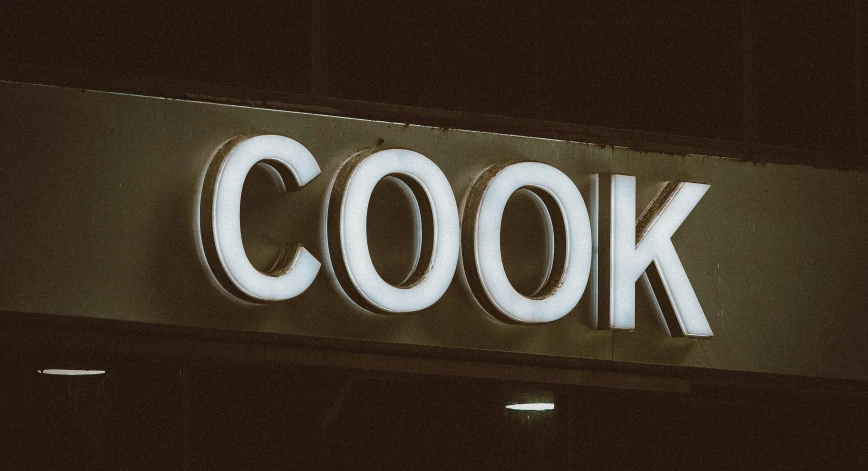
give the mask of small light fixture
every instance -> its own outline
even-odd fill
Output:
[[[520,403],[507,405],[506,408],[511,410],[530,411],[545,411],[554,409],[554,403],[542,402],[537,402],[533,403]]]
[[[38,373],[47,375],[68,376],[79,376],[100,375],[105,373],[105,370],[93,370],[71,369],[43,369],[38,371]]]

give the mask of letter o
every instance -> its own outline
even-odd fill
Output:
[[[320,267],[320,262],[301,246],[294,250],[287,246],[273,269],[266,273],[260,272],[250,262],[244,250],[242,240],[240,214],[242,188],[249,170],[258,163],[264,163],[276,174],[279,185],[286,190],[286,178],[293,178],[300,188],[320,173],[320,168],[311,153],[301,144],[287,137],[276,135],[238,136],[224,144],[213,157],[206,171],[199,200],[199,234],[208,267],[222,287],[240,299],[257,302],[272,302],[286,300],[299,295],[311,285]]]
[[[422,154],[406,149],[388,149],[375,152],[357,154],[346,161],[338,171],[329,196],[327,214],[327,237],[330,257],[337,281],[346,294],[358,305],[373,312],[384,313],[402,313],[418,311],[429,307],[442,297],[454,276],[459,254],[460,231],[456,200],[446,177],[437,165]],[[376,271],[370,256],[367,237],[367,213],[371,195],[379,180],[389,176],[399,179],[410,188],[420,209],[422,246],[415,270],[404,282],[396,286],[385,282]]]
[[[465,273],[472,293],[485,310],[499,319],[524,323],[541,323],[554,321],[564,316],[576,306],[581,298],[588,280],[592,257],[592,233],[587,208],[577,187],[563,172],[549,165],[537,162],[521,161],[497,163],[486,169],[470,188],[464,210],[462,233],[462,257]],[[532,191],[542,200],[551,217],[555,245],[551,271],[547,280],[537,293],[530,297],[517,292],[507,278],[501,254],[500,234],[503,212],[510,196],[520,188]]]

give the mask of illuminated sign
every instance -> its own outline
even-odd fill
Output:
[[[286,137],[273,135],[237,136],[219,149],[207,166],[199,196],[198,236],[210,273],[228,293],[249,302],[277,302],[298,296],[310,286],[324,261],[330,267],[337,285],[358,307],[377,313],[406,313],[422,310],[437,302],[451,284],[460,258],[468,291],[485,311],[501,321],[532,324],[556,321],[574,309],[588,287],[599,329],[632,330],[635,325],[635,284],[640,280],[649,289],[672,336],[711,338],[713,334],[670,238],[710,187],[694,182],[669,182],[636,219],[636,179],[628,175],[598,174],[587,203],[573,181],[557,168],[540,162],[518,161],[496,163],[482,172],[468,190],[461,214],[448,179],[436,164],[423,155],[405,148],[363,152],[349,157],[336,172],[329,190],[324,217],[324,251],[319,260],[304,247],[285,247],[270,271],[260,272],[249,261],[242,245],[240,210],[242,186],[249,171],[256,164],[264,165],[284,190],[301,189],[321,172],[316,160],[304,146]],[[415,201],[418,240],[415,267],[404,281],[395,286],[383,280],[374,268],[367,242],[367,209],[376,183],[388,178],[398,183]],[[549,214],[550,265],[548,278],[538,291],[528,296],[518,292],[507,279],[501,255],[500,239],[503,212],[510,195],[519,190],[529,190]]]
[[[344,292],[358,305],[374,312],[400,313],[417,311],[429,307],[441,298],[452,281],[459,255],[459,220],[456,202],[449,182],[438,166],[421,154],[405,149],[390,149],[353,156],[337,172],[329,197],[326,231],[330,258],[336,278]],[[414,269],[408,278],[396,287],[386,282],[378,275],[371,259],[367,241],[367,222],[368,202],[376,184],[385,177],[395,178],[412,193],[419,210],[421,226],[416,228],[422,242]]]
[[[554,321],[564,316],[578,304],[586,287],[591,267],[593,245],[590,221],[586,205],[576,185],[562,172],[551,166],[536,162],[506,162],[492,165],[474,182],[469,191],[464,212],[463,227],[463,262],[468,282],[477,300],[490,314],[500,314],[513,321],[533,323]],[[508,199],[516,191],[523,188],[529,190],[544,204],[551,221],[552,266],[549,271],[548,279],[538,291],[530,296],[525,296],[514,289],[507,278],[501,256],[500,236],[502,217]]]
[[[286,300],[299,295],[309,287],[320,268],[320,262],[302,246],[294,250],[284,247],[282,255],[268,273],[262,273],[250,263],[243,248],[240,221],[242,188],[248,172],[256,164],[262,162],[278,176],[278,180],[285,188],[290,176],[300,188],[320,173],[320,169],[315,159],[305,147],[293,140],[282,136],[266,135],[251,138],[239,137],[230,141],[214,156],[206,173],[201,198],[200,237],[209,267],[222,286],[231,293],[242,299],[262,302]]]

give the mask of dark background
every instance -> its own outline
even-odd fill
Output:
[[[694,384],[689,392],[664,392],[500,381],[420,374],[413,375],[330,368],[300,367],[277,363],[220,359],[152,357],[55,348],[51,351],[1,359],[0,366],[0,421],[3,439],[0,469],[564,469],[864,469],[868,461],[864,451],[864,432],[868,419],[866,397],[828,389],[782,388],[778,385]],[[104,375],[79,377],[45,376],[35,371],[46,366],[100,366],[108,370]],[[554,411],[526,412],[507,410],[505,404],[538,401],[554,402]]]
[[[746,0],[641,2],[609,1],[450,1],[410,2],[391,0],[265,0],[111,2],[79,0],[47,0],[35,2],[5,2],[0,8],[0,59],[7,69],[35,66],[99,77],[122,76],[162,79],[516,117],[846,153],[863,160],[866,152],[866,2],[859,0],[822,0],[790,2],[762,2]]]

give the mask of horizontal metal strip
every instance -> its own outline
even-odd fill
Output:
[[[303,112],[381,121],[413,124],[450,129],[459,129],[591,143],[607,146],[617,146],[642,151],[676,154],[696,154],[711,155],[752,162],[792,164],[844,170],[868,172],[868,157],[861,155],[686,136],[634,130],[627,130],[559,122],[360,101],[355,100],[161,79],[121,75],[100,75],[90,71],[66,69],[0,61],[0,81],[47,85],[139,95]]]

